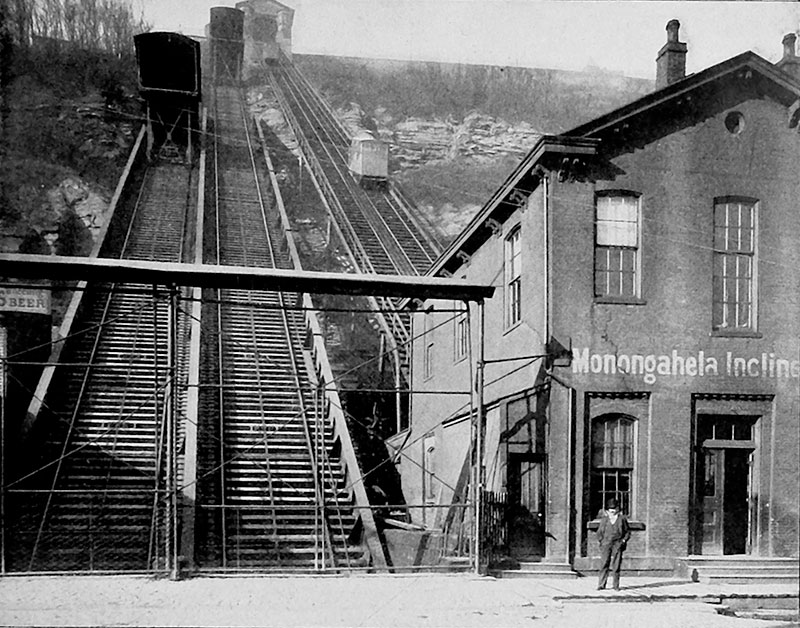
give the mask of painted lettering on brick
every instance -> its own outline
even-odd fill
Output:
[[[573,348],[573,356],[572,369],[574,374],[614,375],[618,374],[639,377],[647,384],[653,384],[661,377],[710,377],[725,375],[729,377],[782,379],[787,378],[800,378],[800,360],[791,360],[772,353],[762,353],[758,356],[741,356],[728,351],[723,358],[708,355],[703,351],[692,353],[684,353],[674,349],[669,354],[609,353],[595,353],[586,348]]]

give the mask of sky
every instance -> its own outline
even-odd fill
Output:
[[[656,54],[666,40],[665,24],[674,17],[681,22],[680,40],[688,44],[687,73],[695,72],[750,49],[773,63],[782,57],[782,36],[800,29],[800,2],[664,2],[658,1],[498,0],[282,0],[296,11],[293,28],[293,51],[297,53],[456,62],[578,70],[596,67],[630,76],[654,79]],[[237,0],[132,0],[156,30],[178,31],[190,35],[202,35],[212,6],[234,6]]]

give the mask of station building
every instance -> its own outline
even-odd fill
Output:
[[[498,286],[497,295],[486,303],[483,320],[460,303],[421,301],[414,316],[413,391],[410,433],[397,435],[389,445],[406,443],[409,460],[399,464],[407,503],[432,506],[412,510],[419,524],[442,526],[449,505],[466,498],[475,423],[467,394],[478,373],[473,353],[482,328],[485,347],[483,461],[485,489],[508,495],[508,556],[590,568],[598,551],[591,524],[608,497],[618,497],[634,528],[625,564],[668,571],[693,554],[798,557],[798,502],[800,402],[800,66],[794,34],[784,38],[784,56],[776,65],[748,51],[692,75],[685,75],[686,44],[679,41],[679,23],[674,20],[667,25],[667,42],[658,54],[656,91],[564,134],[542,138],[428,272]]]

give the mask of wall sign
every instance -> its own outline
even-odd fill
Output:
[[[0,289],[0,311],[50,315],[51,314],[50,291],[42,289],[14,288],[5,287]]]
[[[693,353],[684,353],[674,350],[668,354],[655,354],[593,353],[587,348],[573,348],[572,370],[574,374],[599,374],[608,375],[621,374],[641,377],[645,384],[653,384],[661,377],[714,377],[718,376],[773,379],[800,378],[800,359],[792,359],[773,353],[762,353],[758,355],[739,355],[730,351],[718,356],[706,354],[703,350]]]

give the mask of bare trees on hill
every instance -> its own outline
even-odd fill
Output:
[[[15,45],[21,48],[44,47],[57,50],[66,47],[110,53],[119,57],[132,51],[133,35],[150,29],[141,15],[137,16],[128,2],[124,0],[0,0],[0,18],[4,19],[3,29],[9,33]]]

